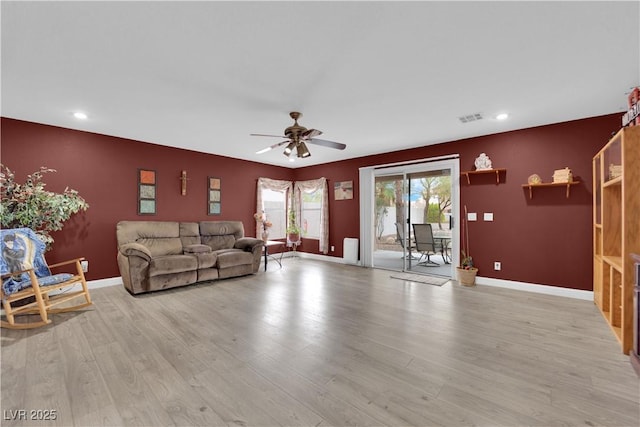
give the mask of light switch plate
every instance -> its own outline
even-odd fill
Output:
[[[468,212],[467,220],[470,221],[477,221],[477,214],[474,212],[470,212],[469,214]]]
[[[484,221],[493,221],[493,213],[484,213]]]

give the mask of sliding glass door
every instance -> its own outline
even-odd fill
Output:
[[[452,266],[457,260],[459,236],[455,227],[457,223],[458,179],[458,160],[456,159],[427,161],[416,164],[372,168],[361,176],[366,182],[370,178],[372,196],[369,203],[365,202],[371,208],[371,212],[365,212],[366,216],[371,218],[371,229],[360,231],[367,234],[369,238],[363,238],[363,264],[379,268],[401,271],[452,277],[453,273]]]

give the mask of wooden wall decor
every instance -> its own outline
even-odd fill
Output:
[[[181,176],[179,178],[181,182],[181,195],[184,196],[187,194],[187,181],[189,180],[187,177],[187,172],[186,170],[182,170],[181,172]]]
[[[138,215],[156,215],[156,173],[154,170],[138,169]]]
[[[207,215],[221,215],[221,182],[220,178],[212,177],[208,177],[207,180],[208,204],[208,208]]]

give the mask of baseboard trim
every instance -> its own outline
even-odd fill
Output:
[[[359,266],[361,265],[361,261],[357,261],[357,263],[347,262],[344,258],[325,255],[302,252],[296,252],[302,258],[306,258],[324,261],[343,264]],[[292,254],[292,251],[287,253]],[[293,255],[287,255],[292,257]]]
[[[122,285],[122,279],[119,275],[119,277],[107,278],[87,281],[88,289],[95,289],[107,287],[111,286]]]
[[[476,284],[479,285],[499,287],[537,293],[566,297],[577,299],[593,301],[594,296],[592,291],[581,290],[568,288],[514,281],[476,276]]]

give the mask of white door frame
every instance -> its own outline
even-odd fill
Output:
[[[376,172],[380,172],[380,175],[393,174],[402,174],[434,169],[451,169],[451,188],[453,222],[452,239],[452,246],[451,261],[452,272],[450,277],[456,277],[453,268],[459,264],[460,232],[460,194],[459,190],[460,184],[459,154],[403,162],[359,168],[360,221],[360,264],[365,267],[374,267],[373,258],[375,235],[374,225],[375,215],[375,182]]]

